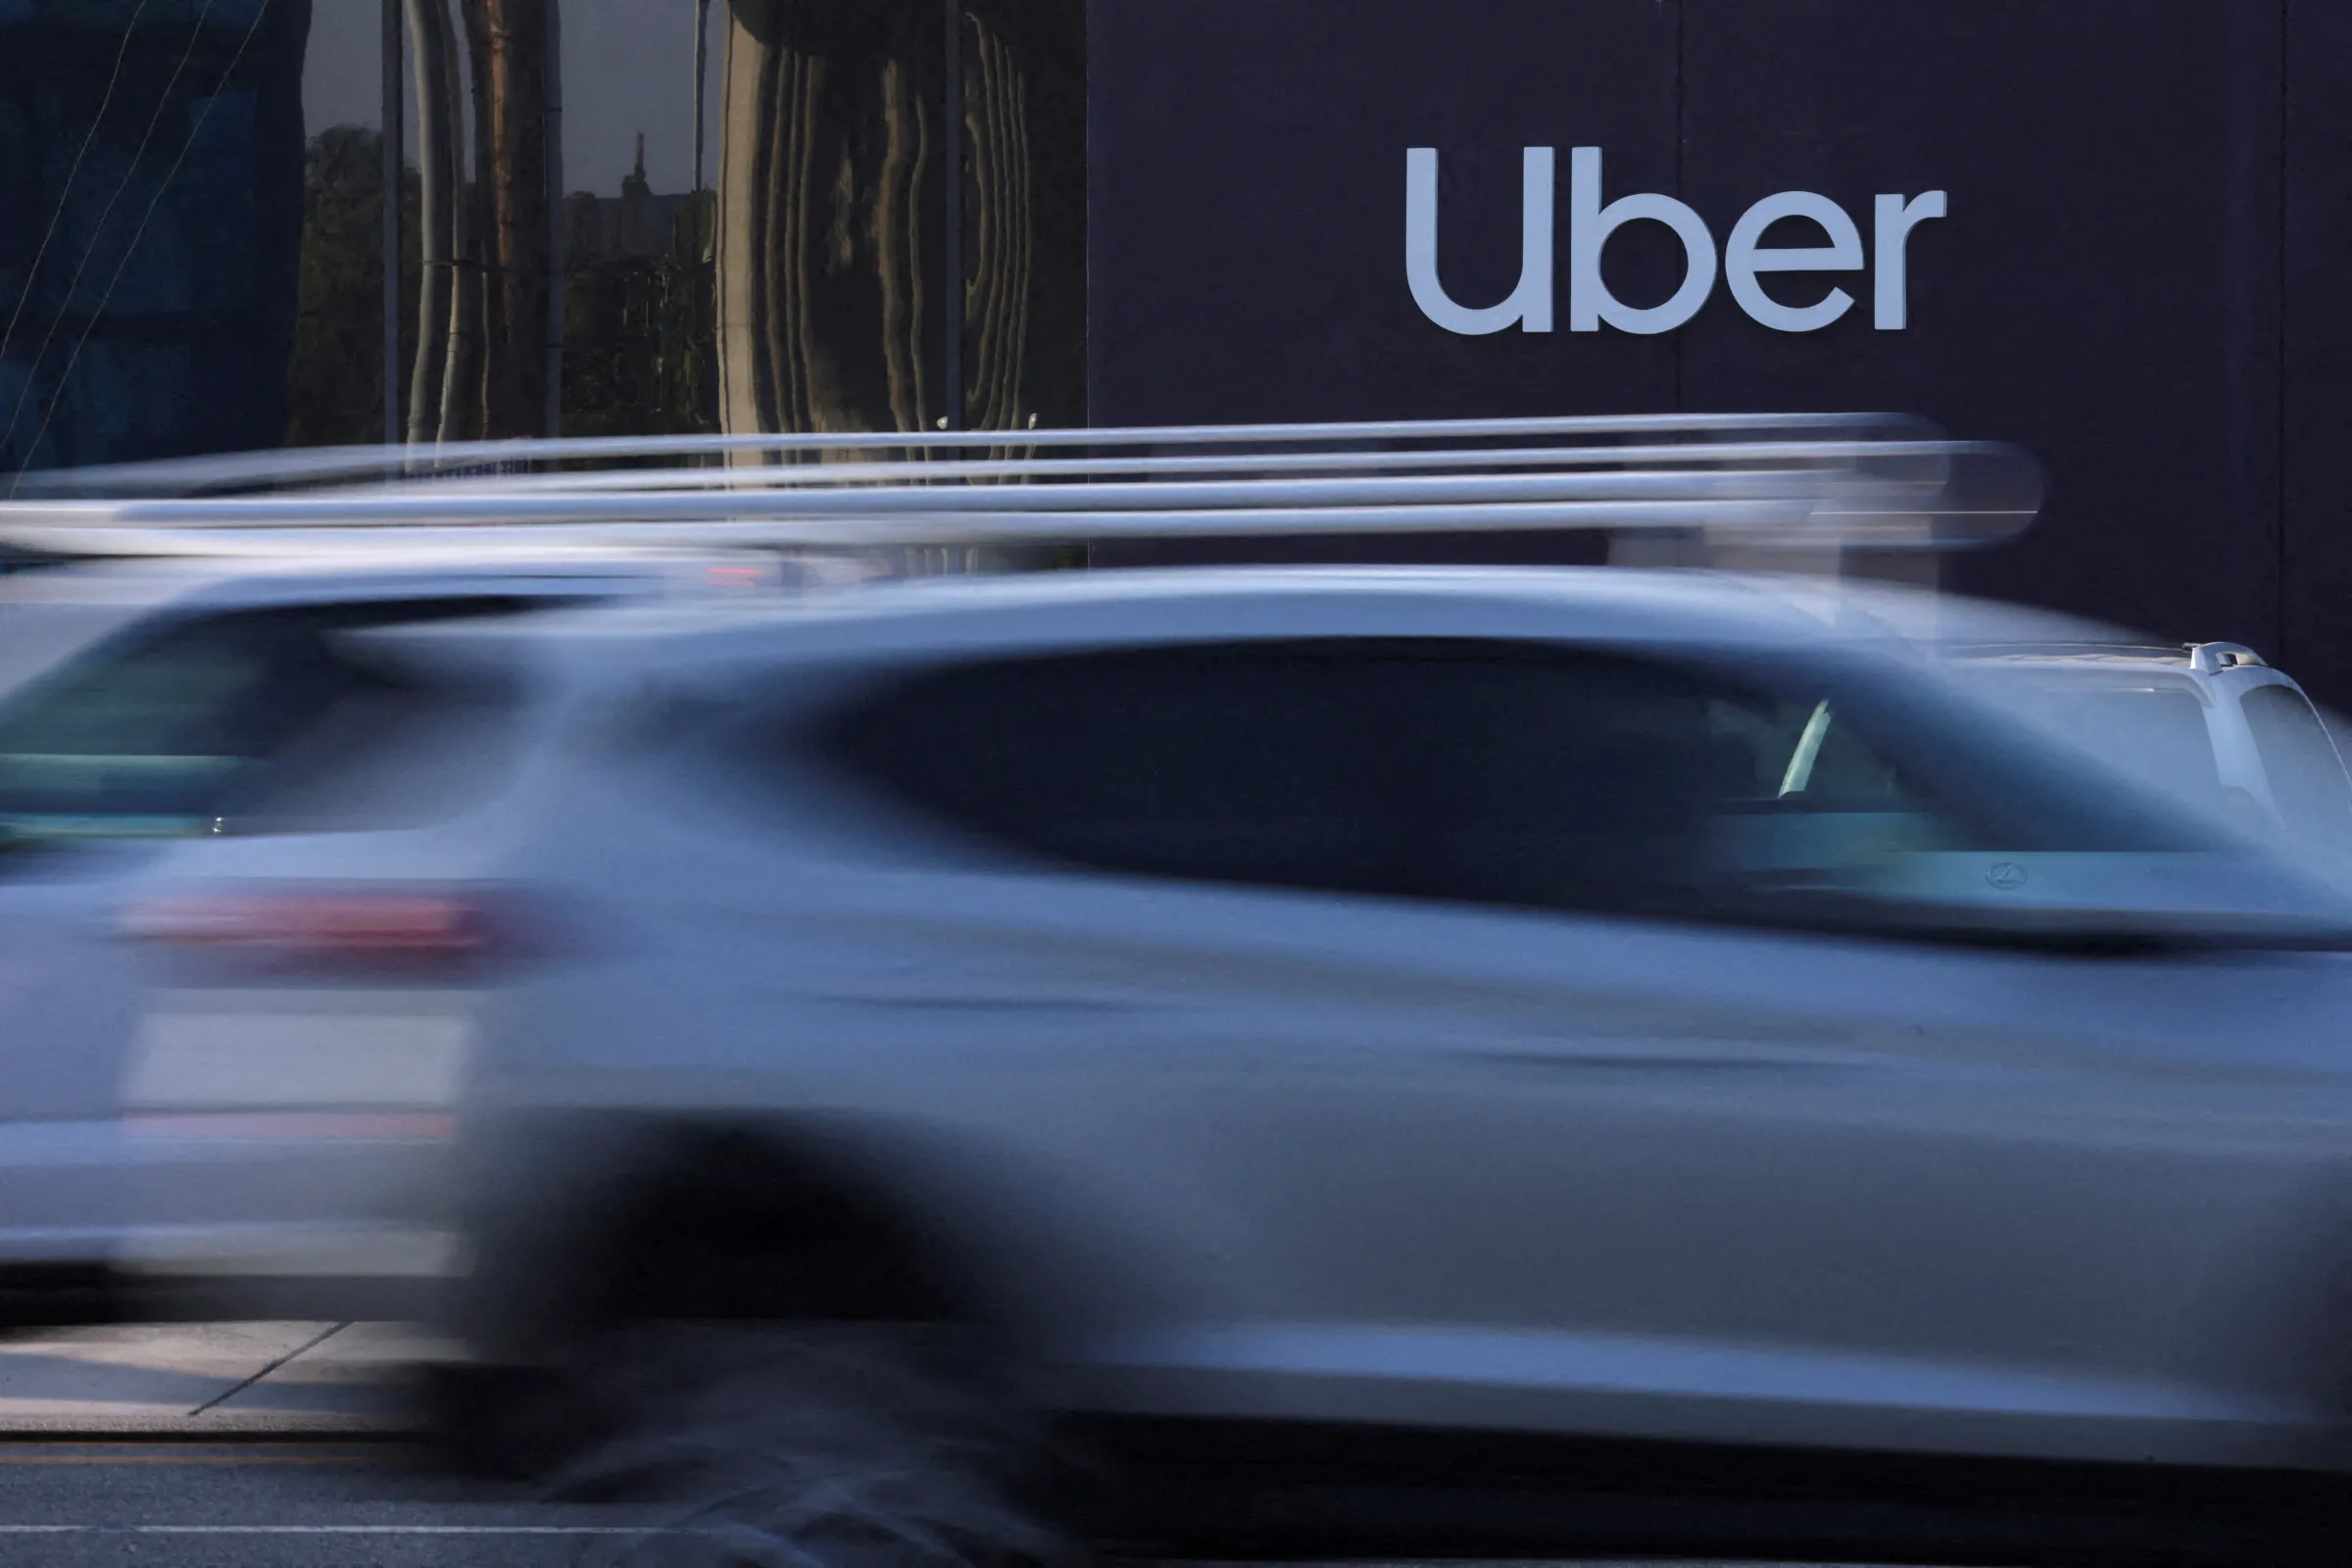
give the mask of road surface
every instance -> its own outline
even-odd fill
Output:
[[[382,1325],[263,1323],[45,1331],[0,1338],[0,1568],[564,1568],[603,1561],[632,1536],[627,1520],[604,1509],[541,1505],[514,1490],[460,1481],[430,1469],[407,1441],[397,1371],[434,1347],[410,1331]]]

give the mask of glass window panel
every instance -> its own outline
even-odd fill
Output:
[[[1084,4],[1078,0],[162,0],[0,7],[0,470],[274,446],[574,435],[1064,424],[1085,418]],[[386,293],[386,20],[401,48],[390,103],[399,120],[394,276]]]
[[[284,433],[304,213],[303,72],[313,8],[308,0],[89,0],[86,4],[9,7],[0,12],[0,472],[276,444]]]

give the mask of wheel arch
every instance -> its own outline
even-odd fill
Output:
[[[462,1340],[501,1358],[533,1359],[581,1332],[630,1317],[765,1315],[822,1320],[900,1319],[963,1323],[1036,1353],[1180,1301],[1200,1280],[1144,1216],[1118,1213],[1014,1152],[938,1128],[818,1112],[667,1114],[599,1111],[508,1116],[471,1137],[461,1160],[471,1271],[445,1315]]]

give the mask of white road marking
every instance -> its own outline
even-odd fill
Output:
[[[658,1527],[604,1526],[424,1525],[115,1525],[113,1524],[0,1524],[0,1536],[109,1535],[221,1536],[329,1535],[356,1536],[627,1536],[662,1533]]]

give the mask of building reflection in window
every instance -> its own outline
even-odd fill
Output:
[[[284,426],[305,178],[300,89],[310,0],[149,0],[143,7],[110,0],[32,0],[0,7],[0,471],[274,444]]]
[[[934,427],[944,410],[941,196],[945,57],[938,8],[928,0],[733,0],[725,54],[717,232],[720,407],[729,431],[912,430]]]
[[[1085,280],[1084,33],[1082,0],[974,0],[964,15],[962,79],[966,144],[963,343],[964,422],[975,429],[1084,423]]]
[[[1084,421],[1084,0],[23,0],[0,6],[0,471],[256,447],[583,434],[1024,427]],[[403,51],[392,104],[401,126],[394,274],[386,291],[383,22]]]
[[[729,430],[1006,428],[1083,420],[1083,10],[1079,0],[979,0],[945,11],[938,0],[733,0],[725,57],[717,239],[722,419]],[[960,190],[947,191],[943,172],[952,158],[961,169]],[[951,265],[960,273],[954,298],[937,285]]]
[[[406,0],[419,186],[418,241],[421,278],[416,339],[409,376],[407,433],[409,441],[493,439],[547,433],[558,407],[562,334],[558,194],[562,188],[561,147],[551,140],[552,109],[561,102],[559,7],[549,0]]]
[[[567,282],[562,392],[562,429],[568,435],[687,434],[718,431],[716,326],[712,258],[715,205],[709,191],[657,194],[649,177],[641,138],[635,166],[613,199],[576,190],[565,198],[564,226]]]

